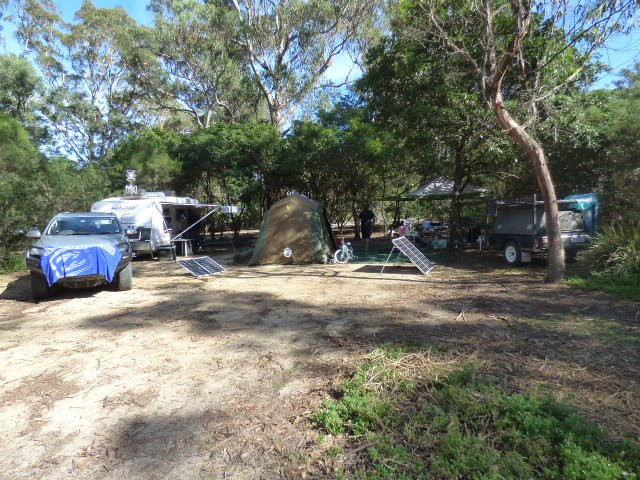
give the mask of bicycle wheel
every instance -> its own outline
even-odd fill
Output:
[[[346,263],[349,259],[348,253],[342,250],[343,249],[338,249],[334,254],[334,259],[336,263],[338,263],[342,264]]]

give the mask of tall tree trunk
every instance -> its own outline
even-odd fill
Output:
[[[352,214],[354,221],[354,238],[358,240],[361,238],[359,220],[359,213],[357,209],[355,204],[352,204]]]
[[[400,220],[400,216],[401,210],[400,205],[401,205],[399,200],[396,200],[395,203],[394,208],[394,212],[393,223],[392,227],[400,225],[399,224]]]
[[[546,281],[551,282],[559,282],[563,278],[565,270],[565,254],[561,234],[556,194],[544,151],[541,145],[509,114],[504,105],[502,95],[499,88],[496,88],[490,97],[490,103],[497,115],[500,123],[507,131],[509,135],[527,154],[533,165],[539,187],[543,197],[546,221],[546,231],[548,239],[548,265]]]
[[[458,242],[461,232],[461,214],[463,206],[463,200],[462,195],[463,191],[466,186],[465,178],[464,149],[460,148],[455,153],[455,166],[452,190],[451,204],[449,220],[449,248],[457,248]]]

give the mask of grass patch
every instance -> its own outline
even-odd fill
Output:
[[[24,256],[18,253],[4,252],[0,252],[0,274],[6,274],[13,273],[26,270],[26,266]]]
[[[405,352],[394,349],[381,349],[374,352],[352,377],[344,382],[340,398],[326,400],[324,406],[314,413],[312,420],[318,427],[333,435],[342,435],[349,439],[347,443],[359,445],[354,451],[359,458],[346,464],[353,465],[341,476],[353,479],[519,479],[523,478],[566,479],[637,479],[640,468],[640,448],[630,441],[616,442],[602,430],[578,415],[572,407],[549,398],[509,393],[493,385],[483,383],[472,367],[432,361],[429,351]]]
[[[571,276],[566,279],[567,284],[586,290],[595,290],[604,292],[623,299],[640,302],[640,276],[630,275],[620,277],[605,275],[591,275],[589,276]]]

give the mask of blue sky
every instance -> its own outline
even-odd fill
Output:
[[[619,79],[617,73],[622,69],[632,67],[635,62],[640,60],[640,31],[637,30],[628,36],[619,36],[610,40],[606,48],[601,50],[602,59],[614,70],[610,73],[601,75],[592,88],[613,88],[615,81]],[[95,6],[111,8],[121,6],[139,23],[150,24],[153,16],[146,10],[147,0],[94,0]],[[325,76],[336,83],[340,83],[344,81],[353,64],[347,55],[340,55],[335,60]],[[83,0],[56,0],[58,9],[65,20],[72,21],[75,13],[80,7]],[[6,40],[4,51],[18,51],[17,43],[12,39],[12,28],[4,22],[4,32]],[[351,74],[350,81],[359,74],[357,67]]]

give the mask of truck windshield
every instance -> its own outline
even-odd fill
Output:
[[[87,235],[116,234],[121,233],[121,227],[118,221],[112,217],[85,217],[80,216],[76,217],[67,217],[55,219],[50,225],[48,229],[45,233],[47,235]]]

